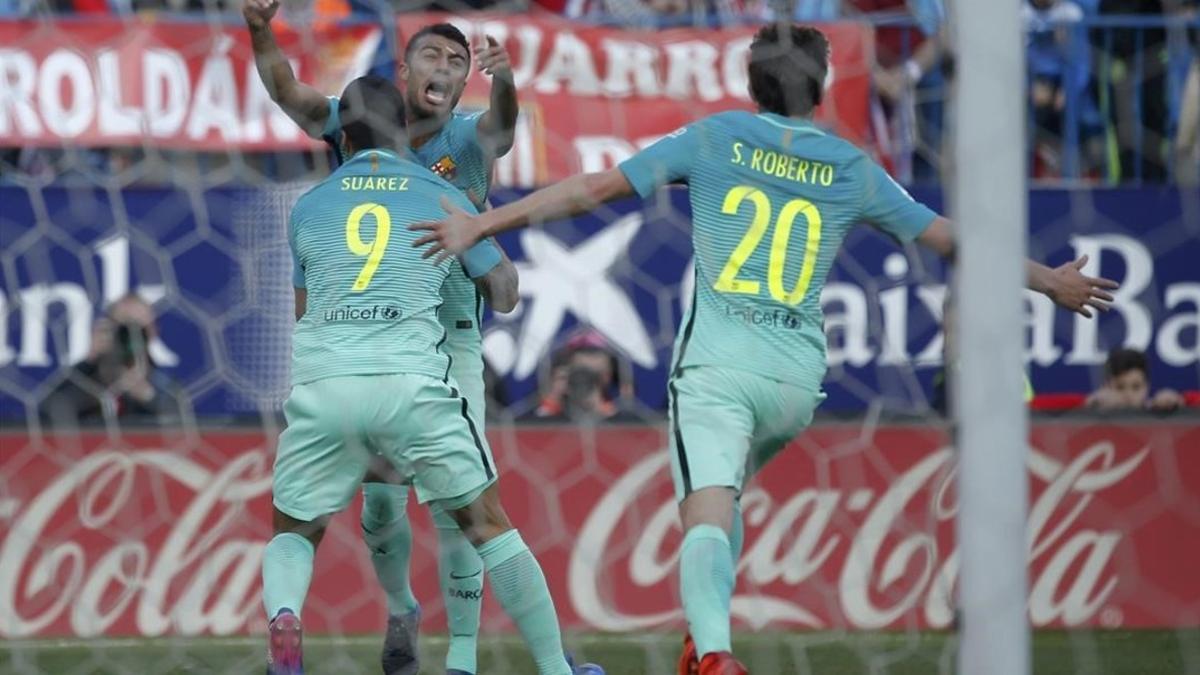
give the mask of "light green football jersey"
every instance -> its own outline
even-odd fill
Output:
[[[483,297],[458,261],[451,262],[451,271],[443,287],[443,304],[439,311],[439,319],[448,337],[442,349],[450,358],[450,373],[471,405],[471,409],[482,419],[486,406],[481,330]]]
[[[472,213],[476,209],[460,191],[418,164],[387,151],[373,150],[360,152],[298,200],[292,212],[289,239],[294,258],[294,286],[307,289],[306,313],[296,324],[293,342],[292,383],[301,384],[332,376],[411,373],[446,379],[452,362],[442,349],[449,336],[438,316],[444,285],[458,263],[452,260],[436,266],[411,245],[420,234],[407,230],[409,224],[444,217],[440,202],[443,196]]]
[[[483,417],[486,404],[481,334],[482,298],[475,285],[460,265],[455,263],[443,288],[443,303],[438,316],[447,332],[447,339],[442,349],[450,359],[450,372],[477,415]],[[492,162],[481,147],[477,129],[480,114],[463,114],[454,112],[439,131],[412,152],[414,160],[448,182],[464,194],[481,202],[487,198],[490,189]],[[329,114],[322,136],[336,148],[340,146],[341,126],[338,97],[329,97]]]
[[[699,364],[740,369],[800,386],[818,388],[826,370],[826,342],[819,296],[846,233],[858,222],[869,222],[902,241],[914,240],[937,216],[912,198],[857,147],[807,122],[775,115],[735,111],[713,115],[674,132],[621,164],[620,168],[641,197],[670,182],[689,185],[695,261],[695,297],[683,320],[675,348],[674,370]]]

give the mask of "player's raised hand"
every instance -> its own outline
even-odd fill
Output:
[[[279,0],[243,0],[243,14],[248,26],[253,29],[258,29],[266,27],[270,22],[277,11],[279,7]]]
[[[1107,303],[1115,299],[1108,291],[1118,288],[1119,284],[1115,281],[1103,278],[1086,276],[1081,271],[1088,261],[1089,256],[1085,255],[1079,259],[1052,269],[1046,293],[1057,305],[1090,318],[1092,314],[1089,307],[1101,311],[1106,311],[1110,308]]]
[[[491,76],[512,80],[511,63],[506,48],[490,36],[486,36],[483,44],[476,48],[477,69]]]
[[[429,232],[413,241],[412,247],[417,248],[428,245],[428,249],[423,252],[422,257],[427,259],[435,256],[438,264],[452,256],[462,254],[482,238],[482,232],[475,217],[452,203],[448,197],[442,196],[441,204],[447,215],[443,220],[419,222],[409,225],[408,230]]]

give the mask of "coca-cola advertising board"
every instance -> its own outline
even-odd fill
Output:
[[[0,435],[0,637],[239,634],[263,629],[259,584],[263,546],[269,536],[270,476],[274,435],[245,431],[63,435],[36,439],[16,431]],[[747,533],[732,610],[737,620],[751,628],[824,629],[946,628],[952,625],[958,562],[954,538],[956,456],[940,426],[833,424],[811,429],[759,476],[742,498]],[[1032,490],[1029,513],[1030,619],[1035,627],[1189,627],[1200,623],[1200,423],[1152,421],[1123,423],[1048,422],[1035,424],[1027,463]],[[615,631],[677,629],[681,623],[675,565],[681,541],[661,428],[500,427],[492,431],[506,507],[544,567],[562,619],[567,628]],[[312,632],[360,633],[380,630],[385,609],[357,530],[358,504],[335,520],[320,549],[304,618]],[[432,534],[424,508],[410,507],[415,524],[414,585],[434,631],[442,625]],[[484,630],[510,630],[490,597],[485,603]]]
[[[242,25],[92,18],[85,22],[0,21],[0,147],[146,145],[214,150],[265,150],[316,147],[270,100],[254,68],[248,32]],[[422,26],[446,20],[457,24],[475,45],[489,35],[508,47],[522,107],[513,150],[496,165],[498,185],[532,187],[582,171],[606,168],[675,128],[709,114],[732,108],[750,109],[746,63],[753,26],[712,29],[629,30],[576,23],[552,15],[401,14],[397,26],[401,44]],[[277,25],[280,45],[291,60],[299,78],[327,94],[338,94],[350,79],[365,72],[375,59],[384,33],[378,25],[328,26],[298,33]],[[825,25],[833,46],[831,76],[821,120],[857,143],[867,137],[871,27],[850,23]],[[485,75],[473,73],[460,107],[466,111],[487,108],[490,83]]]

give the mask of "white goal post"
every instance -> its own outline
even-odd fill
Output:
[[[1030,631],[1026,616],[1027,580],[1026,516],[1028,501],[1026,461],[1028,420],[1022,397],[1023,288],[1027,222],[1025,143],[1025,62],[1018,1],[960,0],[952,5],[953,48],[957,62],[953,115],[953,157],[951,213],[957,225],[958,259],[955,276],[957,336],[960,361],[953,397],[957,428],[956,441],[960,456],[958,533],[961,555],[958,673],[973,675],[1027,675],[1030,671]]]

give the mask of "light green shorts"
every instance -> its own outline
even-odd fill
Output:
[[[746,477],[753,475],[811,423],[815,409],[826,396],[819,391],[795,386],[743,371],[710,366],[687,367],[673,375],[669,383],[670,408],[669,412],[672,471],[677,500],[681,500],[694,491],[707,487],[729,487],[741,492]]]
[[[345,509],[362,482],[373,457],[388,459],[399,479],[413,483],[420,503],[438,501],[448,508],[464,506],[495,480],[495,469],[482,427],[465,401],[449,383],[422,375],[393,374],[328,378],[294,387],[283,409],[289,425],[280,437],[274,466],[273,501],[278,510],[298,520],[309,521]]]
[[[486,412],[486,400],[485,387],[482,376],[476,377],[465,383],[452,376],[448,384],[457,390],[462,398],[466,399],[471,417],[478,422],[477,430],[483,435]],[[411,481],[398,473],[390,461],[383,455],[376,455],[371,460],[365,482],[399,485],[410,485]],[[489,467],[496,467],[489,444],[483,443]]]

